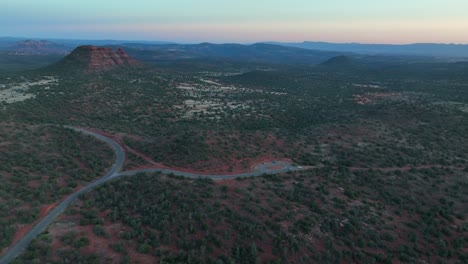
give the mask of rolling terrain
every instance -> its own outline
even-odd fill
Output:
[[[59,188],[66,188],[71,176],[77,175],[79,182],[68,187],[77,188],[103,175],[113,161],[106,146],[74,132],[50,125],[66,125],[85,128],[114,140],[127,153],[121,168],[133,175],[113,179],[81,195],[14,263],[61,263],[65,262],[126,263],[393,263],[463,263],[467,261],[468,145],[468,82],[465,62],[418,61],[410,59],[359,56],[352,54],[326,53],[264,45],[156,45],[128,44],[122,48],[80,47],[57,63],[38,70],[1,74],[0,79],[0,121],[5,124],[3,136],[11,141],[11,150],[24,140],[26,154],[41,148],[35,164],[6,156],[10,169],[0,175],[22,189],[28,199],[18,202],[17,193],[1,192],[0,200],[10,199],[11,208],[34,207],[25,223],[30,224],[41,218],[41,208],[63,199],[69,192],[29,205],[36,187],[30,181],[45,179],[47,174],[54,174]],[[259,177],[234,180],[186,179],[178,176],[203,176],[208,175],[238,175]],[[15,223],[23,221],[23,212],[14,217],[7,215],[4,221],[11,225],[4,247],[11,245]],[[47,156],[59,152],[61,162],[48,162]],[[84,163],[87,177],[81,180],[81,171],[72,171]],[[260,176],[267,171],[282,172],[269,176]],[[289,166],[295,170],[281,171]]]
[[[280,45],[291,47],[302,48],[316,50],[342,52],[350,52],[364,54],[366,54],[408,55],[443,57],[461,57],[468,58],[468,45],[460,44],[448,44],[426,43],[418,43],[401,45],[381,44],[342,43],[337,43],[317,42],[305,41],[301,43],[291,43],[269,42],[269,44]]]

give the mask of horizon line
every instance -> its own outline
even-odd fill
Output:
[[[77,38],[55,37],[31,37],[9,36],[0,36],[0,39],[10,38],[13,39],[36,40],[60,40],[83,41],[110,41],[127,42],[160,42],[174,44],[200,44],[204,43],[217,44],[237,44],[248,45],[262,43],[270,44],[273,43],[298,44],[305,43],[318,43],[341,44],[352,44],[375,45],[390,45],[399,46],[421,44],[451,45],[468,45],[468,43],[444,42],[409,42],[393,43],[371,42],[357,42],[353,41],[347,42],[346,41],[342,42],[319,40],[288,41],[278,41],[274,40],[251,42],[243,42],[241,41],[237,42],[233,42],[209,41],[180,41],[145,39],[127,39],[97,38]]]

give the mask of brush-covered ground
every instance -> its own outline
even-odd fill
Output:
[[[303,172],[258,178],[214,182],[209,180],[189,180],[158,174],[142,175],[117,180],[107,184],[84,196],[38,239],[16,263],[92,263],[319,263],[392,263],[401,262],[434,263],[463,263],[468,260],[467,243],[466,203],[468,199],[466,172],[447,168],[433,169],[415,169],[403,172],[362,171],[336,170],[331,167]]]
[[[16,79],[40,80],[49,75],[60,81],[52,86],[31,86],[28,91],[32,98],[18,103],[4,103],[0,118],[13,122],[18,120],[36,123],[51,123],[75,125],[110,133],[130,150],[129,160],[124,168],[129,169],[157,164],[164,166],[210,173],[246,171],[259,161],[271,159],[291,159],[304,165],[330,164],[340,166],[402,167],[406,166],[437,165],[463,166],[467,160],[466,143],[468,96],[467,81],[463,74],[427,76],[396,74],[389,76],[371,71],[358,73],[336,72],[307,66],[281,69],[264,67],[244,73],[218,72],[202,72],[182,73],[161,70],[119,71],[98,75],[78,75],[44,71],[29,72],[6,78],[0,76],[0,82],[6,85]]]
[[[227,182],[192,181],[156,175],[127,178],[110,183],[87,195],[32,245],[21,259],[26,262],[136,262],[201,262],[236,263],[262,262],[343,263],[445,262],[462,263],[467,261],[467,223],[468,105],[468,80],[463,72],[442,70],[428,64],[424,67],[408,65],[384,70],[340,70],[321,67],[272,65],[252,66],[236,70],[201,71],[177,71],[177,66],[161,69],[117,71],[96,75],[43,71],[20,73],[8,77],[0,76],[0,84],[7,88],[23,80],[41,80],[48,75],[59,81],[52,86],[32,86],[28,88],[29,99],[1,104],[0,120],[11,123],[46,124],[68,124],[97,130],[120,141],[127,151],[126,169],[146,167],[167,167],[206,173],[229,173],[247,171],[257,162],[275,159],[289,159],[299,164],[316,168],[297,174]]]
[[[93,138],[71,130],[55,126],[25,124],[1,122],[0,127],[0,232],[0,250],[2,251],[13,242],[23,236],[35,222],[45,215],[60,201],[65,197],[103,174],[111,165],[113,161],[113,153],[107,145]]]

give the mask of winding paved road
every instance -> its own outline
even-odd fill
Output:
[[[302,170],[295,166],[291,166],[291,163],[283,161],[276,161],[273,163],[263,163],[260,165],[256,166],[256,171],[247,173],[225,175],[201,174],[196,174],[168,169],[144,169],[117,173],[112,176],[112,179],[124,176],[128,176],[133,175],[140,173],[149,173],[160,172],[166,174],[172,174],[176,176],[180,176],[188,178],[196,178],[194,179],[202,178],[206,178],[214,180],[223,180],[241,178],[252,177],[256,177],[261,176],[267,174],[275,174],[284,173],[290,171],[295,171]],[[269,167],[278,167],[276,166],[283,167],[280,169],[269,169]]]
[[[73,202],[81,195],[110,180],[125,176],[135,175],[141,173],[151,173],[158,172],[190,178],[206,178],[216,180],[222,180],[249,177],[261,176],[267,174],[277,174],[292,171],[302,170],[302,168],[293,166],[288,162],[280,161],[258,165],[255,172],[229,175],[212,175],[196,174],[167,169],[145,169],[133,171],[120,172],[125,160],[125,151],[117,142],[105,136],[84,129],[68,126],[64,127],[95,137],[111,146],[116,154],[116,161],[109,171],[101,178],[72,194],[51,211],[18,242],[5,253],[0,259],[0,264],[8,264],[21,254],[36,237],[40,234]],[[282,169],[270,169],[270,167],[275,167],[282,166]]]
[[[10,262],[25,250],[33,239],[34,239],[48,227],[66,208],[82,194],[111,179],[122,168],[125,158],[125,151],[119,144],[111,139],[93,132],[82,129],[66,126],[69,128],[95,137],[111,146],[116,154],[116,160],[110,171],[101,178],[76,192],[71,195],[62,202],[47,215],[28,233],[18,242],[6,252],[6,254],[0,258],[0,264],[5,264]]]

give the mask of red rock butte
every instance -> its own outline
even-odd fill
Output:
[[[119,48],[116,51],[112,48],[92,46],[79,46],[63,59],[63,60],[59,62],[59,66],[70,66],[77,70],[82,70],[89,73],[98,73],[123,67],[134,67],[143,66],[143,63],[129,56],[123,49]]]

